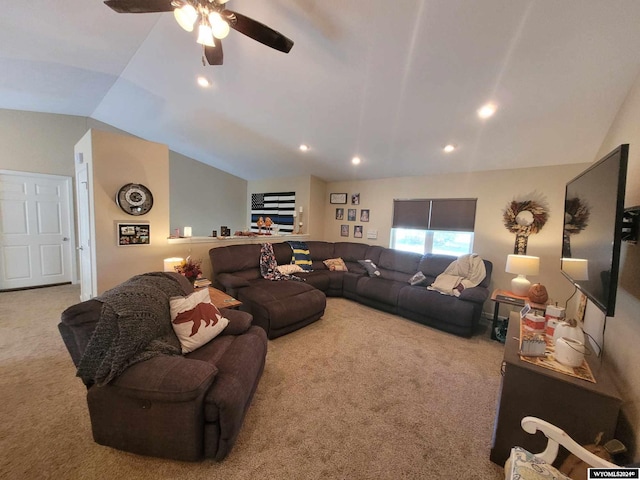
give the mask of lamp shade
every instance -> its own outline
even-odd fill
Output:
[[[574,280],[589,280],[588,269],[588,260],[586,259],[562,258],[561,269]]]
[[[539,257],[523,255],[517,255],[513,254],[508,256],[505,271],[511,273],[521,275],[538,275],[539,271],[539,265],[540,261]]]
[[[526,277],[526,275],[537,275],[539,271],[539,257],[523,255],[508,255],[505,271],[518,275],[511,282],[511,291],[515,294],[521,296],[526,296],[531,286],[530,282]]]
[[[183,262],[183,258],[177,257],[173,257],[169,258],[165,258],[163,262],[164,262],[164,271],[167,272],[175,272],[175,267],[179,265]]]

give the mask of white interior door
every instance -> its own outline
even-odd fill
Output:
[[[77,167],[76,174],[76,185],[78,220],[78,242],[81,294],[80,299],[84,301],[96,296],[95,288],[94,271],[95,264],[93,258],[93,254],[94,250],[92,242],[91,211],[91,202],[88,164],[85,164]]]
[[[51,175],[44,175],[21,172],[0,171],[0,290],[73,282],[74,278],[73,270],[75,263],[73,256],[73,211],[71,205],[71,178]]]

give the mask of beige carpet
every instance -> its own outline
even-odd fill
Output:
[[[142,457],[96,445],[92,439],[83,388],[57,330],[59,315],[69,305],[77,302],[79,290],[75,285],[0,294],[0,478],[17,479],[243,479],[502,479],[502,469],[488,461],[502,355],[502,345],[488,340],[488,332],[466,340],[342,299],[329,299],[325,318],[301,330],[270,342],[265,372],[234,450],[224,462],[185,463]]]

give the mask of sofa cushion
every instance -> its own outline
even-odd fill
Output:
[[[359,260],[367,258],[366,253],[368,245],[359,243],[349,242],[336,242],[334,245],[334,257],[338,257],[342,258],[346,262],[356,262]]]
[[[320,270],[315,269],[311,272],[306,272],[298,275],[299,277],[304,279],[306,283],[323,292],[325,292],[330,289],[333,282],[332,279],[335,276],[340,276],[343,274],[339,272],[332,272],[326,269]]]
[[[171,297],[170,306],[172,326],[180,342],[183,354],[189,353],[207,343],[223,331],[229,322],[220,312],[216,306],[212,304],[208,289],[201,289],[185,297]]]
[[[431,318],[446,323],[465,328],[471,329],[473,322],[474,303],[463,301],[454,296],[443,295],[435,291],[429,290],[423,287],[416,287],[405,284],[399,293],[398,298],[398,304],[400,313],[405,312],[410,312]]]
[[[298,265],[294,264],[286,264],[284,265],[279,265],[275,268],[282,274],[287,275],[292,275],[296,273],[300,273],[305,271]],[[248,286],[248,281],[247,284]]]
[[[238,274],[238,272],[245,270],[254,269],[259,266],[259,262],[261,246],[258,244],[252,244],[248,245],[233,245],[222,247],[213,248],[209,250],[209,254],[211,262],[214,278],[217,274],[226,272]]]
[[[250,285],[249,281],[245,278],[229,273],[220,273],[215,279],[224,287],[226,291],[243,287]]]
[[[417,253],[401,251],[390,249],[386,249],[380,254],[380,258],[377,264],[379,268],[395,272],[400,272],[408,274],[407,279],[418,271],[418,266],[423,256]]]
[[[345,263],[342,259],[342,258],[337,257],[339,258],[330,258],[323,261],[328,270],[333,271],[348,271],[348,269]]]
[[[334,254],[334,245],[332,242],[316,241],[308,241],[307,243],[311,256],[312,261],[322,261],[329,258],[333,258],[338,256]]]
[[[369,299],[395,307],[398,302],[398,295],[400,291],[406,284],[406,283],[375,277],[362,276],[357,280],[356,292],[360,297]]]
[[[423,272],[428,277],[436,277],[442,273],[451,263],[458,258],[454,256],[434,254],[427,253],[423,256],[418,266],[418,270]]]
[[[520,447],[513,447],[510,456],[505,467],[505,478],[511,480],[535,480],[539,479],[552,480],[572,480],[563,474],[551,465],[550,465],[540,458]]]
[[[377,266],[376,265],[373,261],[369,259],[364,259],[366,260],[359,260],[358,263],[363,266],[369,276],[374,277],[379,277],[381,274]]]
[[[418,271],[417,273],[412,276],[409,280],[409,284],[413,286],[426,286],[430,284],[431,283],[423,273],[424,272]]]

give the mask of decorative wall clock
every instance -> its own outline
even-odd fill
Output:
[[[118,205],[125,213],[136,216],[143,215],[149,212],[153,205],[153,197],[151,192],[146,186],[139,184],[129,183],[120,188],[116,196],[116,202]]]

